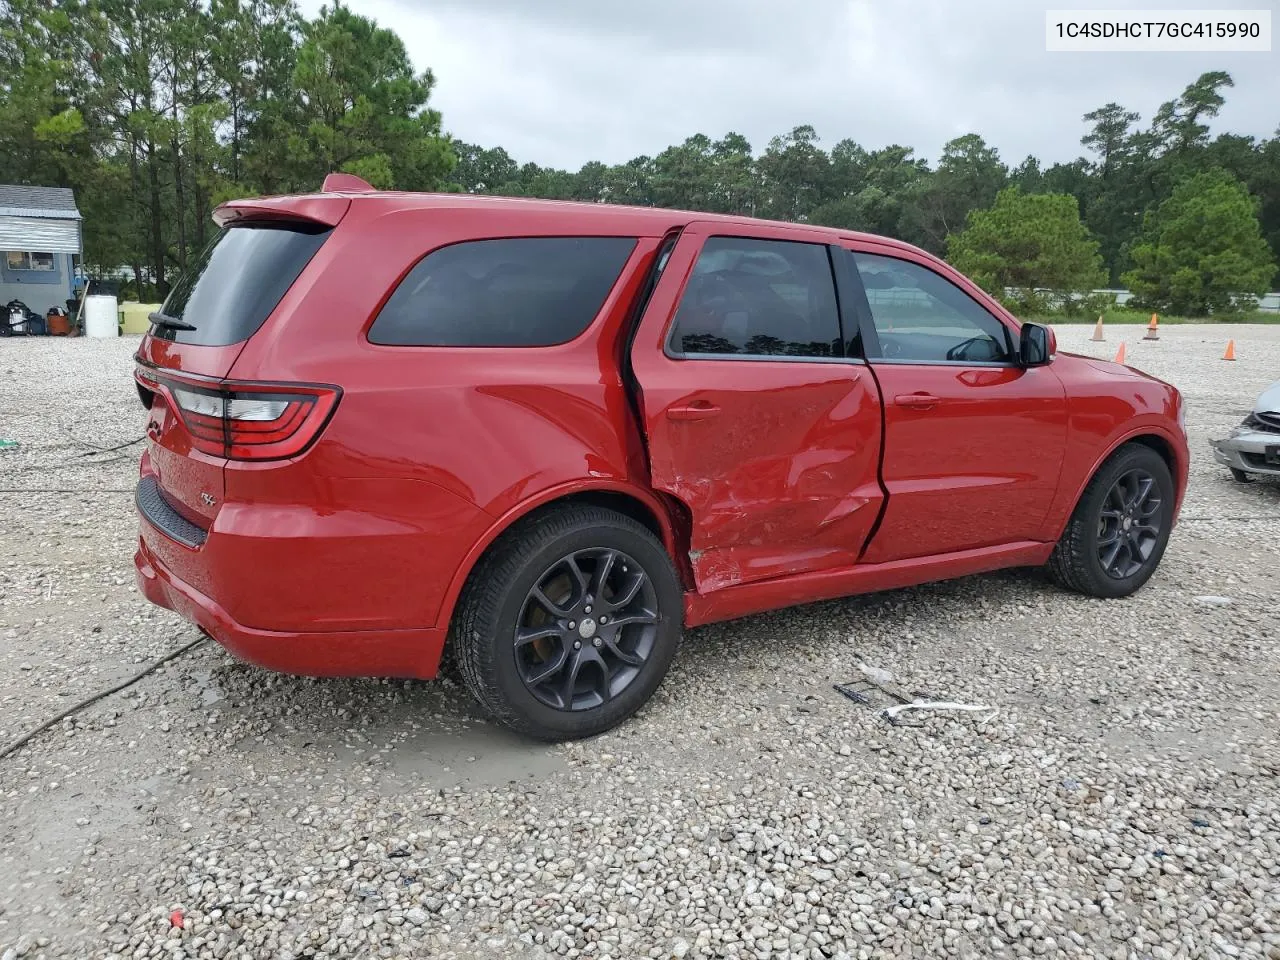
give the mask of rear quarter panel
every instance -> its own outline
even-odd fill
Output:
[[[1123,365],[1070,354],[1059,354],[1051,368],[1064,384],[1068,400],[1068,438],[1060,483],[1045,521],[1045,540],[1058,540],[1087,483],[1101,465],[1121,444],[1143,435],[1161,438],[1174,457],[1173,474],[1176,491],[1175,517],[1180,509],[1187,482],[1189,459],[1187,440],[1177,422],[1178,395],[1170,385]]]
[[[386,616],[363,626],[420,626],[446,622],[469,565],[507,523],[548,498],[582,489],[648,490],[647,471],[620,374],[618,333],[660,239],[641,236],[594,323],[570,344],[535,348],[406,347],[370,344],[366,331],[399,280],[432,248],[464,240],[526,235],[620,235],[589,226],[528,224],[516,229],[493,212],[421,210],[366,214],[356,204],[290,295],[290,308],[247,344],[232,372],[232,377],[335,383],[343,388],[342,400],[319,442],[308,454],[311,490],[301,500],[360,514],[371,530],[413,516],[422,522],[400,523],[393,556],[378,556],[370,540],[367,558],[343,567],[359,594],[377,598]],[[227,502],[262,486],[263,478],[228,468]],[[300,501],[280,472],[265,484],[284,500]],[[333,526],[335,518],[315,520]]]

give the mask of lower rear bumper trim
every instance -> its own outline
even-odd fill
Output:
[[[198,548],[202,546],[207,538],[207,531],[190,522],[165,501],[156,479],[152,474],[141,477],[136,490],[135,499],[138,510],[155,528],[170,538],[187,547]]]
[[[288,674],[322,677],[391,677],[407,679],[430,679],[436,676],[447,632],[438,628],[328,632],[288,632],[251,628],[238,623],[216,602],[170,574],[140,540],[135,559],[139,590],[151,603],[172,610],[199,627],[236,657],[261,667]]]

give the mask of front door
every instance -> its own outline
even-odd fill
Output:
[[[804,228],[693,223],[682,232],[649,301],[632,346],[632,366],[638,385],[654,486],[683,502],[691,515],[691,565],[700,594],[736,584],[855,564],[884,500],[876,476],[881,443],[880,405],[874,380],[860,355],[860,339],[843,333],[831,258],[843,253]]]
[[[885,402],[885,445],[882,476],[888,499],[884,517],[862,560],[875,563],[1038,539],[1059,479],[1067,435],[1067,409],[1064,387],[1050,366],[1025,369],[1015,364],[1016,330],[960,286],[961,277],[950,277],[924,257],[869,246],[847,252],[866,299],[855,305],[863,316],[864,341]]]

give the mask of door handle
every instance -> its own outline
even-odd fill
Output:
[[[667,408],[666,413],[668,419],[682,421],[692,421],[712,418],[720,414],[721,408],[713,404],[702,402],[697,402],[686,405],[672,406]]]
[[[895,404],[914,409],[927,410],[932,408],[940,402],[938,397],[924,393],[916,393],[912,394],[900,395],[895,397]]]

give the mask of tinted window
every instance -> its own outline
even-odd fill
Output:
[[[153,325],[153,336],[181,343],[218,346],[244,341],[256,332],[332,231],[283,225],[246,226],[229,227],[217,234],[173,286],[160,312],[194,327],[193,331]]]
[[[842,355],[835,289],[826,247],[818,244],[720,237],[709,238],[705,243],[685,289],[674,321],[672,347],[686,354],[726,354],[825,357]]]
[[[882,358],[921,361],[983,362],[1008,362],[1011,357],[1008,330],[1002,323],[957,286],[931,270],[908,261],[862,253],[853,253],[863,283],[880,344]]]
[[[578,238],[557,237],[474,241],[456,244],[431,253],[411,270],[384,306],[369,333],[370,341],[377,344],[436,346],[543,346],[567,342],[580,334],[595,318],[635,245],[635,239],[606,237]]]

